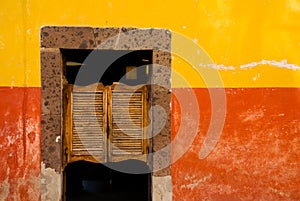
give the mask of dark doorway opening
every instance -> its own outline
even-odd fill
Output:
[[[111,85],[115,82],[119,82],[128,85],[150,84],[152,72],[152,50],[84,50],[62,49],[62,55],[63,53],[66,68],[65,75],[69,84],[82,85],[87,85],[99,82],[105,85]]]
[[[151,177],[151,173],[139,174],[133,174],[123,173],[108,167],[104,164],[99,164],[83,161],[79,161],[68,164],[65,170],[66,184],[66,201],[94,201],[98,200],[105,201],[149,201],[150,193],[148,190]],[[125,161],[108,165],[111,167],[115,165],[119,167],[125,166],[124,168],[130,167],[138,168],[139,170],[143,169],[149,172],[147,165],[140,161],[133,160],[131,161]]]

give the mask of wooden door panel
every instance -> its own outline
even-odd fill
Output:
[[[147,113],[148,107],[147,99],[148,95],[148,91],[146,85],[140,88],[119,84],[105,87],[99,83],[87,86],[82,86],[68,85],[68,106],[66,120],[65,147],[67,151],[67,163],[82,160],[98,163],[113,162],[131,159],[141,160],[147,162],[146,154],[148,151],[148,136],[146,126],[148,117]]]
[[[68,161],[70,162],[80,160],[92,161],[93,162],[102,163],[107,161],[107,139],[106,131],[107,127],[107,93],[104,86],[96,84],[95,85],[83,86],[76,86],[70,85],[69,88],[70,105],[69,108],[69,126],[70,124],[68,142],[69,140],[69,154]]]
[[[108,154],[109,160],[113,162],[118,161],[130,159],[136,159],[146,161],[146,156],[147,148],[145,145],[145,141],[147,140],[146,133],[144,128],[146,125],[145,123],[147,108],[146,109],[147,90],[146,86],[138,88],[137,86],[132,87],[127,85],[117,84],[118,85],[113,85],[109,91],[109,105],[108,109],[109,119],[109,150]]]

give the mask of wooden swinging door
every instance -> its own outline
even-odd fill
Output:
[[[120,84],[116,84],[108,87],[108,135],[108,160],[111,162],[116,162],[124,160],[133,159],[141,160],[147,162],[146,154],[149,152],[149,134],[148,116],[147,112],[149,108],[148,99],[148,91],[146,86],[139,88]]]
[[[72,162],[82,160],[88,161],[96,163],[115,162],[131,159],[141,160],[147,162],[147,154],[149,151],[149,130],[148,126],[149,118],[148,112],[149,108],[149,98],[147,86],[137,87],[129,86],[121,84],[114,84],[111,86],[104,86],[99,83],[87,86],[68,85],[67,99],[68,101],[65,119],[65,135],[64,140],[65,158],[64,165]]]

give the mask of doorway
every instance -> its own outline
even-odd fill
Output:
[[[66,50],[62,50],[65,67],[65,76],[66,80],[64,88],[65,97],[64,112],[65,125],[64,132],[64,191],[66,201],[89,200],[108,200],[151,201],[151,175],[149,166],[151,162],[146,155],[152,147],[148,140],[151,134],[146,128],[149,124],[150,94],[150,86],[152,70],[152,51],[145,50],[141,51],[89,50]],[[122,165],[124,170],[130,167],[138,168],[138,172],[131,174],[118,171]],[[127,106],[128,110],[123,109]]]
[[[149,151],[153,153],[150,167],[151,171],[152,193],[152,197],[158,197],[162,189],[168,189],[171,184],[170,167],[171,151],[163,148],[171,142],[171,109],[170,105],[171,101],[171,44],[172,32],[166,29],[150,28],[114,27],[51,26],[42,26],[40,32],[41,39],[40,48],[41,69],[42,113],[42,139],[41,144],[42,160],[41,179],[42,183],[41,190],[41,200],[53,201],[60,200],[64,197],[64,176],[66,165],[64,162],[65,153],[63,141],[64,135],[65,88],[66,80],[66,64],[65,55],[66,51],[78,58],[82,57],[86,54],[73,54],[74,52],[95,52],[92,50],[107,51],[132,51],[148,51],[152,53],[151,59],[153,68],[150,72],[152,77],[151,86],[151,103],[153,107],[157,105],[165,110],[164,115],[158,111],[151,109],[153,123],[152,124],[152,131],[158,131],[152,135]],[[137,73],[129,73],[127,78],[132,79],[138,74]],[[74,67],[72,71],[79,67],[77,62],[70,63],[70,65]],[[83,80],[83,83],[91,81],[91,79],[87,80]],[[88,78],[94,78],[92,73]],[[131,83],[127,80],[127,86]],[[165,122],[162,128],[161,122]],[[131,72],[129,65],[128,71]]]

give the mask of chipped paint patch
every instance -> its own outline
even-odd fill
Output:
[[[287,60],[275,61],[277,60],[264,60],[264,59],[262,60],[257,62],[253,62],[245,64],[242,64],[238,66],[234,66],[230,65],[229,66],[222,64],[199,64],[199,67],[208,67],[217,70],[235,70],[242,69],[244,70],[249,69],[260,66],[270,66],[287,69],[292,70],[300,70],[300,66],[295,64],[288,63]]]
[[[6,200],[7,196],[8,198],[10,186],[8,179],[8,176],[1,184],[0,182],[0,200]],[[10,170],[11,169],[7,168],[7,172],[6,175],[9,175]]]
[[[61,136],[57,136],[55,141],[58,142],[60,142]]]
[[[240,117],[241,118],[243,123],[247,122],[251,122],[256,121],[264,117],[264,115],[265,109],[259,108],[255,108],[253,109],[249,109],[244,113],[241,114]]]
[[[171,176],[165,176],[163,177],[152,177],[152,193],[153,201],[172,201],[172,180]]]
[[[199,185],[200,181],[197,181],[194,183],[187,184],[180,186],[180,189],[187,189],[192,190]]]
[[[186,189],[193,190],[195,188],[201,183],[207,182],[211,180],[212,176],[212,175],[210,172],[208,175],[203,177],[204,178],[198,179],[197,180],[196,175],[191,176],[187,175],[185,176],[185,180],[190,182],[190,183],[182,185],[180,187],[181,191],[182,189]]]
[[[275,193],[280,195],[280,196],[289,198],[290,197],[290,193],[287,192],[287,193],[274,188],[271,188],[270,186],[269,191],[270,192]]]
[[[44,163],[42,161],[41,166],[41,201],[56,201],[61,200],[62,194],[62,175],[58,173],[53,169],[49,168],[46,168]]]
[[[261,74],[259,73],[257,73],[256,76],[253,77],[253,81],[254,81],[258,80],[261,76]]]

